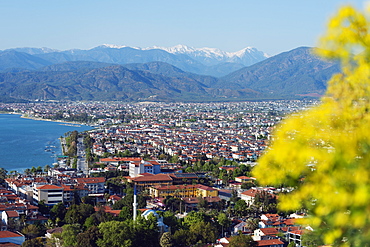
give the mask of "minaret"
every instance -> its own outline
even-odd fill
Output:
[[[134,195],[133,210],[133,219],[135,222],[137,215],[137,193],[136,184],[134,184]]]

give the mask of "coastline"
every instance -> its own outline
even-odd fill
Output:
[[[81,127],[81,125],[90,127],[93,127],[85,123],[76,122],[72,122],[60,120],[56,120],[40,118],[30,116],[26,116],[26,114],[17,113],[13,113],[16,114],[21,115],[21,118],[29,119],[39,121],[46,121],[51,122],[62,123],[64,125],[76,127]]]
[[[11,148],[10,151],[15,153],[9,153],[9,150],[6,151],[6,157],[17,157],[16,160],[6,159],[0,162],[0,167],[2,167],[9,171],[13,171],[14,170],[22,174],[26,168],[31,169],[32,166],[41,166],[48,165],[52,166],[56,161],[55,159],[56,155],[63,154],[63,142],[58,133],[55,138],[43,139],[40,143],[35,144],[34,142],[30,145],[19,147]],[[13,116],[17,119],[27,119],[53,123],[56,125],[50,129],[60,129],[67,128],[67,130],[59,133],[64,133],[68,131],[68,129],[74,129],[80,132],[86,131],[83,129],[93,129],[93,127],[85,124],[63,121],[54,121],[50,119],[45,119],[30,117],[19,113],[9,112],[1,112],[0,114],[6,117],[6,115]],[[16,139],[10,138],[10,143],[6,144],[6,147],[15,146],[11,143],[24,143],[25,140],[23,136]],[[54,149],[50,150],[46,150],[50,145],[54,145],[59,148]],[[20,159],[17,155],[20,149],[26,155],[22,155]],[[7,133],[13,132],[20,133],[17,131],[8,131]],[[40,139],[32,137],[31,140],[35,140]],[[31,124],[26,124],[26,126],[32,125],[32,127],[35,123]],[[54,142],[55,140],[55,144],[49,144],[49,142]],[[46,137],[42,133],[41,136]],[[41,128],[41,134],[43,131]]]
[[[65,121],[61,120],[57,120],[47,119],[30,116],[29,116],[26,114],[22,113],[12,112],[0,111],[0,114],[20,115],[21,118],[29,119],[39,121],[57,122],[58,123],[70,124],[72,126],[77,127],[81,127],[77,125],[89,126],[87,127],[93,127],[85,123],[75,122]]]

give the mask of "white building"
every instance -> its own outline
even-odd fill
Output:
[[[33,201],[36,205],[39,202],[43,201],[47,205],[52,206],[61,202],[63,202],[63,187],[58,186],[49,184],[46,185],[36,186],[33,189]]]

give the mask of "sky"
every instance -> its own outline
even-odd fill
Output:
[[[129,0],[0,0],[0,50],[19,47],[46,47],[60,50],[77,49],[89,49],[104,44],[111,44],[135,47],[146,47],[157,46],[168,47],[180,44],[198,48],[207,47],[220,49],[224,51],[233,52],[240,50],[246,47],[254,47],[269,54],[273,55],[302,46],[315,46],[319,37],[325,32],[327,22],[342,5],[349,4],[363,10],[366,2],[358,0],[257,0]]]

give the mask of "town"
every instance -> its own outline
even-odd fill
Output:
[[[311,107],[318,102],[313,100],[285,100],[278,101],[203,103],[158,103],[150,102],[133,104],[112,102],[49,102],[0,104],[0,111],[19,114],[31,118],[64,122],[74,124],[86,124],[92,126],[93,130],[81,133],[74,131],[61,138],[63,152],[51,166],[26,169],[24,173],[2,170],[3,187],[0,191],[1,195],[2,220],[0,236],[0,246],[263,246],[267,247],[304,246],[315,237],[312,229],[299,225],[296,220],[305,216],[305,211],[295,212],[281,212],[276,206],[280,193],[289,193],[293,188],[261,187],[251,171],[273,137],[273,130],[286,116]]]

